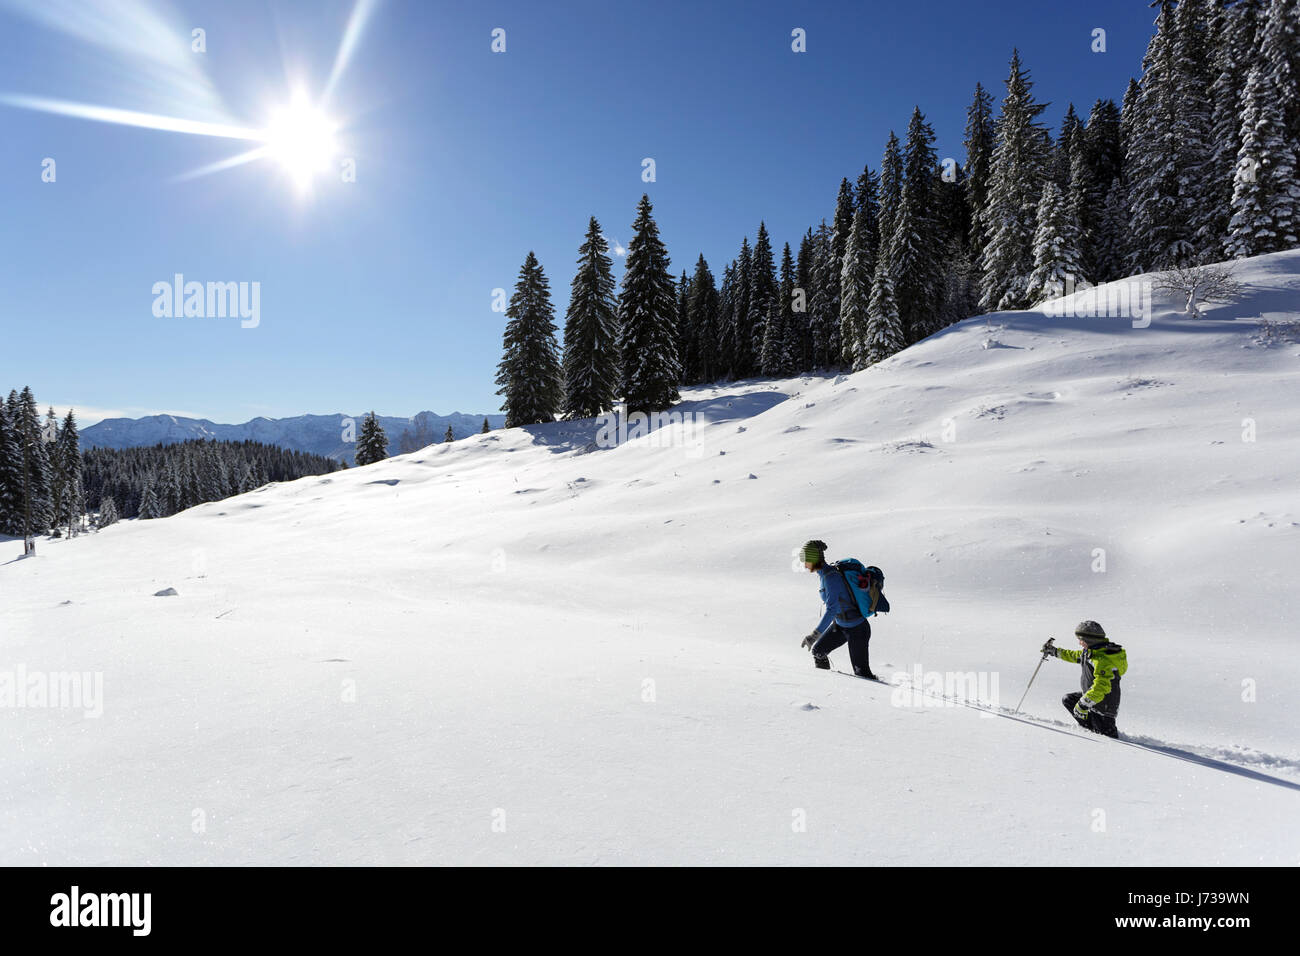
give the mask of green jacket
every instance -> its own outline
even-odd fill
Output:
[[[1127,671],[1126,651],[1118,644],[1108,643],[1099,647],[1076,650],[1057,648],[1057,657],[1068,662],[1082,664],[1081,687],[1085,697],[1098,712],[1112,716],[1117,712],[1120,700],[1120,679]]]

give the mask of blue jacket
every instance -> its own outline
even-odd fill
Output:
[[[825,634],[832,622],[847,628],[857,626],[865,620],[855,599],[841,573],[824,561],[822,566],[816,570],[821,582],[820,595],[826,609],[822,618],[816,629],[819,634]]]

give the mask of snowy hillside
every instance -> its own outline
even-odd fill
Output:
[[[968,320],[852,377],[729,384],[686,392],[681,410],[706,417],[699,441],[659,448],[649,437],[602,449],[591,421],[500,431],[346,472],[267,488],[162,520],[127,522],[75,542],[44,542],[30,561],[9,541],[0,557],[4,669],[103,672],[102,717],[67,709],[0,709],[0,864],[391,863],[1295,864],[1300,861],[1295,562],[1300,549],[1300,344],[1259,345],[1258,319],[1300,318],[1300,251],[1241,263],[1247,298],[1190,320],[1158,297],[1149,329],[1122,318],[1052,318],[1033,311]],[[793,549],[810,537],[884,568],[894,612],[875,624],[871,660],[880,676],[982,674],[989,709],[1014,707],[1048,637],[1069,648],[1077,621],[1096,618],[1129,653],[1117,742],[1079,732],[1058,701],[1080,683],[1078,666],[1046,661],[1015,720],[816,670],[798,642],[821,616],[815,576],[794,569]]]
[[[325,456],[353,465],[355,458],[355,441],[344,441],[347,416],[335,415],[305,415],[280,419],[259,417],[241,424],[219,424],[206,420],[167,415],[149,416],[137,419],[107,419],[83,430],[81,434],[84,447],[128,448],[173,443],[196,439],[236,441],[250,440]],[[479,433],[485,416],[455,412],[447,416],[421,411],[422,421],[436,440],[441,440],[449,424],[456,439]],[[390,451],[397,451],[399,439],[405,429],[415,430],[415,417],[377,416],[390,441]],[[498,428],[504,424],[504,415],[486,415],[491,427]],[[359,431],[362,414],[353,417],[352,433]]]

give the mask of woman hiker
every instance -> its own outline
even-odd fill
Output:
[[[854,674],[860,678],[877,680],[869,665],[870,624],[861,611],[842,573],[825,562],[826,543],[813,539],[804,545],[802,552],[804,566],[808,571],[817,573],[820,579],[820,595],[826,610],[816,629],[804,639],[801,646],[810,647],[816,668],[830,669],[828,654],[847,643]]]

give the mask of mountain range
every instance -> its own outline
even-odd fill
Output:
[[[363,416],[338,413],[329,415],[306,415],[276,419],[258,417],[241,424],[219,424],[206,419],[198,419],[162,414],[133,419],[123,418],[106,419],[81,431],[82,447],[126,448],[175,443],[196,439],[238,441],[249,440],[322,455],[354,465],[355,440]],[[504,415],[486,415],[455,412],[445,416],[426,411],[410,417],[377,416],[389,440],[389,454],[402,453],[401,439],[404,433],[410,432],[409,441],[417,442],[409,450],[442,441],[449,424],[456,440],[481,432],[485,417],[493,429],[504,426]]]

